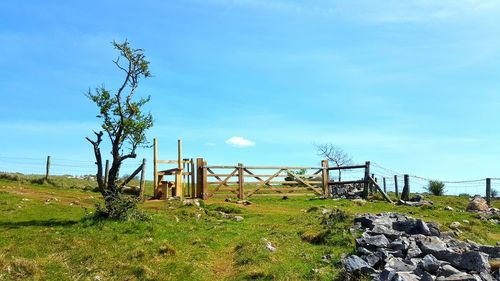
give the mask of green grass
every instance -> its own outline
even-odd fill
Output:
[[[145,222],[96,221],[87,217],[100,198],[99,194],[79,188],[62,187],[49,183],[36,184],[24,181],[0,179],[0,280],[110,280],[331,280],[340,274],[338,262],[342,253],[353,252],[353,238],[348,229],[352,222],[352,218],[356,213],[400,212],[429,221],[437,221],[445,231],[451,222],[458,221],[463,225],[460,239],[469,239],[486,244],[494,244],[500,240],[500,226],[478,219],[475,214],[464,212],[469,198],[441,196],[437,197],[426,196],[435,202],[435,206],[425,207],[394,206],[381,201],[368,202],[362,206],[347,200],[310,200],[306,197],[292,197],[283,201],[281,197],[251,198],[252,204],[247,206],[224,202],[223,198],[206,200],[203,208],[192,206],[183,206],[177,201],[148,201],[140,206],[152,214],[153,220]],[[323,208],[342,210],[341,214],[334,215],[330,221],[324,221],[322,213]],[[244,216],[243,222],[220,218],[218,211]],[[320,260],[324,254],[332,254],[335,266],[328,265]],[[268,241],[277,249],[274,253],[265,248]],[[444,206],[453,206],[454,211],[445,211]],[[495,206],[500,208],[500,201],[494,201]],[[469,224],[461,223],[467,219]]]

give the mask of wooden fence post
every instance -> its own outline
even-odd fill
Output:
[[[322,179],[323,191],[323,195],[327,198],[333,197],[332,196],[332,194],[329,188],[329,172],[328,168],[329,164],[328,160],[322,160],[321,163],[323,169],[322,172]]]
[[[197,172],[196,181],[196,198],[198,198],[202,199],[203,197],[203,189],[204,191],[203,182],[203,168],[204,162],[203,158],[197,158],[196,161],[196,174]]]
[[[487,204],[491,206],[491,178],[486,178],[486,198]]]
[[[206,165],[207,167],[207,162],[205,161],[203,161],[202,176],[202,188],[201,193],[202,191],[202,197],[204,200],[208,198],[208,191],[207,174],[207,170]]]
[[[243,165],[242,163],[238,163],[238,198],[241,200],[245,199],[244,198],[244,184]]]
[[[399,198],[398,183],[397,175],[394,175],[394,180],[395,188],[396,198]]]
[[[47,180],[48,182],[50,174],[51,156],[47,156],[46,165],[46,167],[45,180]]]
[[[386,179],[387,178],[383,177],[383,189],[384,193],[388,194],[387,193],[386,188]]]
[[[363,198],[367,198],[369,194],[370,184],[370,163],[368,160],[365,164],[365,170],[364,183],[363,194]]]
[[[370,184],[370,194],[376,193],[376,188],[375,190],[373,184]],[[375,177],[375,174],[373,173],[372,172],[371,177],[375,182],[376,183],[377,181]]]
[[[109,160],[106,160],[105,163],[104,179],[104,183],[106,187],[108,183],[109,173]]]
[[[196,176],[195,167],[194,159],[192,157],[190,160],[190,167],[191,185],[191,196],[192,198],[196,198],[196,185],[195,180]]]
[[[409,175],[405,174],[404,177],[404,185],[402,193],[401,199],[405,201],[409,201],[410,190],[410,186]]]
[[[146,158],[143,158],[142,165],[142,167],[140,179],[140,193],[139,195],[141,200],[145,199],[144,198],[145,181],[146,165]]]
[[[153,143],[153,149],[154,157],[153,168],[154,172],[153,179],[153,190],[154,198],[157,198],[158,196],[157,192],[158,184],[158,178],[157,153],[158,144],[156,138],[154,138]]]
[[[182,140],[178,139],[178,157],[177,161],[178,165],[178,171],[176,175],[175,188],[175,196],[180,198],[182,201],[183,197],[183,168],[182,149]]]

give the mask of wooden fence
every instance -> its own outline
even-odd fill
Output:
[[[157,144],[156,139],[154,143],[155,150],[154,161],[155,197],[164,199],[171,196],[207,199],[213,197],[235,197],[243,199],[255,196],[302,196],[307,195],[331,197],[336,193],[337,188],[348,185],[363,184],[363,196],[366,197],[377,188],[389,202],[390,200],[370,174],[370,162],[360,165],[333,167],[329,167],[327,160],[323,160],[320,167],[304,166],[246,166],[241,163],[234,165],[208,165],[204,158],[190,159],[181,159],[182,148],[180,139],[178,145],[178,160],[158,160],[157,155]],[[340,181],[333,180],[330,176],[330,171],[347,170],[355,169],[364,169],[364,177],[358,180]],[[178,167],[164,170],[157,169],[160,164],[174,164]],[[174,176],[175,180],[171,181],[166,180],[166,176]]]

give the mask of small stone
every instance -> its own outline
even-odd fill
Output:
[[[390,280],[393,281],[417,281],[421,280],[418,276],[410,272],[399,272],[395,274],[395,276]]]
[[[360,273],[370,274],[375,272],[375,271],[366,261],[355,255],[351,255],[341,260],[346,271],[351,273],[355,273],[362,272]]]
[[[375,267],[381,260],[382,259],[378,256],[374,254],[370,254],[370,255],[363,256],[362,259],[364,259],[371,267]]]
[[[445,265],[442,266],[438,272],[437,276],[438,275],[440,277],[447,277],[452,275],[461,273],[459,270],[450,265],[445,264]]]
[[[277,250],[275,246],[269,241],[266,243],[266,249],[270,251],[271,252],[275,252]]]
[[[463,223],[467,224],[471,223],[467,220],[462,220]]]
[[[410,199],[411,202],[420,202],[424,200],[424,196],[418,194],[416,195],[411,198]]]
[[[460,272],[460,273],[455,274],[445,277],[440,277],[436,278],[436,281],[480,281],[480,278],[479,280],[477,279],[473,276],[469,274]]]
[[[411,264],[406,262],[400,258],[394,257],[392,257],[387,260],[385,265],[385,269],[392,269],[398,272],[408,272],[412,271],[416,269],[416,265]]]
[[[418,264],[418,266],[427,272],[434,274],[437,273],[438,268],[439,270],[440,265],[438,261],[433,255],[429,254],[430,255],[426,255]]]
[[[455,221],[456,222],[452,222],[449,226],[450,229],[458,229],[462,226],[461,225],[460,223]]]
[[[419,247],[415,247],[414,248],[410,248],[408,249],[406,257],[409,259],[419,257],[423,254]]]
[[[358,247],[357,250],[358,254],[365,255],[369,255],[373,253],[367,249],[363,247]]]
[[[459,266],[461,268],[469,270],[473,270],[477,272],[481,272],[484,271],[489,272],[491,268],[488,259],[488,255],[485,253],[474,251],[470,251],[472,252],[467,252],[461,255]]]
[[[386,247],[389,243],[389,241],[384,235],[380,234],[382,235],[377,235],[371,236],[367,235],[361,238],[357,239],[356,238],[356,243],[359,245],[377,247]]]
[[[432,235],[431,234],[431,232],[427,224],[420,219],[418,219],[417,222],[417,227],[421,234],[428,236]]]
[[[244,220],[245,219],[241,216],[234,216],[234,218],[233,218],[236,222],[240,222]]]
[[[444,210],[451,211],[453,211],[453,208],[449,206],[448,206],[444,208]]]

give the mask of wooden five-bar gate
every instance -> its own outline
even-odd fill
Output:
[[[208,165],[204,158],[190,159],[182,158],[182,142],[178,141],[178,160],[158,160],[157,155],[157,141],[154,140],[154,191],[155,198],[183,197],[207,199],[213,197],[235,197],[243,199],[255,196],[291,196],[306,195],[330,197],[336,194],[337,187],[349,185],[363,185],[363,197],[366,197],[377,189],[388,201],[391,201],[370,174],[370,162],[360,165],[329,167],[327,160],[323,160],[320,167],[256,166],[246,166],[240,163],[236,165]],[[364,169],[364,177],[357,180],[341,181],[335,181],[330,178],[330,171],[347,170],[355,169]],[[176,165],[173,169],[159,170],[158,166],[165,164]],[[174,180],[166,180],[173,175]]]

